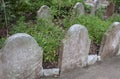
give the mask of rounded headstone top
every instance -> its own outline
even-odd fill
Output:
[[[13,39],[20,37],[31,37],[31,38],[33,37],[28,34],[24,33],[18,33],[14,34],[7,39],[12,39],[15,38]]]
[[[41,6],[39,10],[37,12],[38,17],[42,19],[47,19],[51,17],[50,12],[50,8],[46,5],[42,5],[44,6]]]
[[[74,7],[75,8],[77,8],[81,6],[83,4],[79,2],[78,1]]]
[[[4,45],[8,45],[11,44],[13,47],[14,45],[12,45],[12,42],[13,44],[22,44],[22,43],[26,43],[27,44],[28,42],[30,43],[29,41],[33,41],[31,43],[33,43],[34,42],[34,44],[37,44],[36,40],[33,37],[28,34],[25,33],[17,33],[11,36],[9,38],[7,38],[7,40],[6,40]],[[19,40],[21,40],[19,41]],[[28,41],[28,40],[30,40]]]
[[[47,5],[43,5],[42,8],[46,9],[49,8]]]
[[[81,30],[79,29],[83,29],[87,31],[86,28],[82,25],[79,24],[75,24],[71,26],[69,30],[69,32],[77,32]]]

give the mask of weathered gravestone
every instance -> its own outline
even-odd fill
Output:
[[[107,2],[107,0],[99,0],[100,3]]]
[[[105,33],[102,40],[99,54],[100,54],[102,60],[111,56],[118,54],[120,54],[120,23],[118,22],[114,22],[107,31],[106,33],[105,31]]]
[[[85,0],[85,2],[93,2],[95,0]]]
[[[83,4],[79,2],[77,2],[73,8],[74,14],[76,16],[84,14],[85,12]]]
[[[91,15],[95,15],[96,14],[96,10],[97,10],[99,4],[99,0],[94,0],[93,5],[91,11]]]
[[[59,63],[61,64],[59,64],[61,71],[62,74],[63,72],[68,70],[71,69],[75,68],[80,67],[86,66],[87,62],[88,53],[89,53],[90,44],[90,40],[88,36],[88,32],[86,28],[84,26],[77,24],[74,25],[69,28],[71,29],[69,29],[67,34],[64,40],[63,41],[63,51],[64,52],[60,53],[60,58]]]
[[[4,66],[3,68],[3,72],[5,76],[5,79],[35,79],[41,76],[42,70],[42,56],[43,58],[42,54],[43,52],[41,48],[34,39],[34,38],[27,34],[23,33],[17,33],[19,34],[15,34],[8,38],[5,43],[4,47],[2,49],[2,62]]]
[[[50,19],[51,19],[50,8],[46,5],[45,5],[41,6],[41,7],[37,12],[38,17],[42,19],[47,19],[45,20]]]

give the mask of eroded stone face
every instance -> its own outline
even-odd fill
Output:
[[[34,39],[34,38],[27,34],[23,33],[17,33],[19,34],[15,34],[9,37],[6,41],[3,48],[2,49],[2,56],[3,70],[5,77],[5,79],[34,79],[40,77],[42,72],[42,54],[43,52],[41,48]]]
[[[104,59],[111,56],[118,54],[120,49],[120,43],[119,45],[120,41],[120,23],[118,22],[114,22],[110,27],[105,33],[102,40],[99,54],[101,55],[101,59]]]
[[[67,70],[73,69],[74,68],[86,66],[87,62],[88,53],[89,53],[90,44],[90,40],[88,36],[88,32],[86,28],[84,26],[77,24],[74,25],[69,28],[71,29],[69,29],[67,34],[64,40],[63,41],[63,52],[60,58],[61,58],[61,63],[60,61],[61,65],[61,73]]]
[[[74,13],[76,16],[84,14],[85,12],[83,4],[79,2],[77,2],[73,8],[74,12]]]
[[[45,5],[41,6],[41,7],[37,12],[38,17],[42,19],[50,19],[51,17],[50,12],[50,8],[46,5]]]

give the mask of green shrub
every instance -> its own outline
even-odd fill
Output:
[[[108,19],[107,21],[114,22],[120,22],[120,15],[119,14],[115,14],[109,18]]]
[[[90,13],[91,12],[91,8],[93,8],[89,5],[84,4],[84,6],[86,13]]]
[[[69,11],[63,8],[68,7],[67,9],[71,9],[75,3],[79,1],[79,2],[83,2],[85,0],[6,0],[5,3],[5,5],[7,17],[8,24],[10,25],[10,23],[18,20],[21,16],[26,16],[24,17],[29,18],[36,19],[34,18],[36,15],[36,13],[39,8],[43,5],[44,5],[44,4],[49,6],[51,9],[53,13],[51,14],[56,15],[60,15],[60,16],[62,15],[63,16],[67,14],[68,12]],[[0,2],[0,15],[1,13],[0,18],[0,23],[1,21],[0,27],[6,26],[5,25],[4,10],[3,4],[1,0]],[[27,20],[29,20],[28,18]]]
[[[6,38],[4,37],[5,38],[0,38],[0,48],[2,48],[4,41],[5,43]]]
[[[35,24],[28,22],[30,23],[25,23],[23,19],[19,20],[17,23],[17,25],[13,26],[13,27],[10,33],[11,35],[17,33],[25,33],[29,34],[35,38],[39,45],[43,48],[44,52],[44,62],[57,61],[56,51],[61,45],[61,40],[63,39],[64,35],[64,34],[63,30],[57,27],[52,24],[51,25],[48,21],[42,20],[38,20],[37,24]]]
[[[103,21],[99,18],[94,16],[86,15],[82,15],[78,17],[72,17],[74,18],[70,19],[69,18],[65,20],[65,27],[63,28],[68,29],[71,25],[75,24],[79,24],[83,25],[88,29],[89,35],[92,41],[96,42],[96,43],[100,44],[103,34],[107,29],[110,25],[112,23],[108,21]]]

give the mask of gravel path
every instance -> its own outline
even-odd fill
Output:
[[[94,65],[81,69],[79,68],[80,69],[76,69],[66,72],[59,77],[57,78],[41,78],[44,79],[120,79],[120,55],[119,57],[115,57],[108,59],[103,62],[99,62]]]

